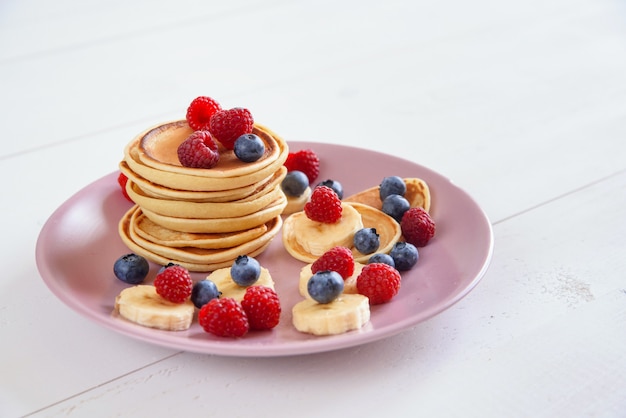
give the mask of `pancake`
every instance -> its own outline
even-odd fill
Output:
[[[187,218],[167,216],[161,215],[142,208],[143,213],[151,220],[155,223],[169,229],[185,232],[202,233],[218,233],[240,231],[246,230],[265,223],[282,213],[282,211],[286,204],[286,198],[282,192],[279,198],[263,209],[251,214],[239,217],[211,219]]]
[[[255,183],[238,188],[229,190],[203,191],[193,191],[181,189],[173,189],[152,182],[144,178],[131,170],[126,161],[119,162],[119,168],[129,179],[139,186],[146,195],[156,198],[160,198],[176,200],[185,200],[201,202],[224,202],[243,199],[252,195],[262,187],[267,187],[278,179],[281,181],[285,174],[286,168],[282,167],[270,176]]]
[[[263,209],[281,197],[283,193],[280,187],[275,186],[271,189],[265,190],[261,190],[251,198],[249,197],[242,200],[221,203],[209,202],[198,202],[179,200],[158,199],[148,196],[131,181],[129,179],[126,185],[126,190],[131,199],[138,205],[145,209],[160,215],[171,217],[205,219],[235,218],[253,214]]]
[[[204,177],[217,178],[237,177],[254,173],[270,164],[280,157],[283,148],[279,142],[281,140],[269,134],[261,127],[257,125],[253,126],[252,134],[258,135],[265,145],[265,153],[257,160],[250,163],[243,163],[236,156],[233,150],[227,150],[217,141],[220,157],[219,162],[213,167],[209,169],[204,169],[185,167],[180,164],[177,153],[178,146],[187,139],[193,132],[185,120],[180,120],[158,125],[141,134],[136,138],[139,152],[138,156],[142,163],[159,170]]]
[[[282,219],[279,215],[269,223],[267,232],[260,237],[238,246],[221,250],[200,249],[192,247],[176,248],[164,247],[139,238],[134,232],[134,217],[137,212],[133,207],[122,217],[118,225],[118,231],[122,240],[130,250],[160,265],[165,265],[171,262],[182,266],[194,272],[207,272],[232,265],[237,256],[245,254],[252,257],[256,257],[266,249],[280,229],[282,224]]]
[[[380,238],[380,245],[377,252],[389,253],[395,243],[400,239],[401,235],[400,225],[393,218],[379,210],[364,204],[353,202],[344,202],[355,208],[360,213],[364,228],[375,228]],[[303,212],[298,212],[287,217],[283,224],[283,235],[282,233],[283,244],[288,253],[298,260],[308,263],[312,263],[319,257],[304,250],[295,237],[293,224],[301,219],[301,217],[307,215]],[[362,254],[352,246],[351,250],[356,262],[366,263],[372,254]]]
[[[407,189],[404,197],[408,200],[411,207],[423,207],[427,212],[430,210],[431,198],[429,188],[427,184],[424,180],[417,178],[403,178]],[[347,202],[354,202],[364,204],[380,210],[382,209],[382,202],[379,193],[379,186],[375,186],[342,199]]]
[[[146,240],[163,246],[174,247],[193,247],[214,249],[232,247],[257,238],[267,232],[267,225],[265,224],[247,230],[227,233],[189,233],[171,230],[162,227],[149,220],[141,211],[140,207],[135,207],[136,215],[133,221],[134,233]]]

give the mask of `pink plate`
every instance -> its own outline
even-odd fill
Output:
[[[116,279],[113,273],[113,264],[118,257],[129,252],[119,237],[117,230],[118,221],[131,205],[121,194],[117,181],[118,172],[113,172],[80,190],[53,213],[42,229],[36,246],[36,262],[44,281],[54,294],[72,309],[102,325],[133,338],[162,346],[185,351],[232,356],[257,357],[283,356],[321,352],[355,346],[385,338],[405,330],[449,308],[474,288],[487,270],[493,251],[493,234],[489,220],[472,198],[446,178],[422,166],[401,158],[352,147],[320,143],[290,142],[290,150],[313,148],[322,160],[319,181],[332,178],[341,182],[346,196],[376,185],[386,176],[419,177],[429,184],[432,197],[431,214],[437,225],[436,235],[427,246],[419,250],[419,260],[412,270],[403,273],[401,292],[389,303],[372,307],[371,320],[363,329],[336,336],[316,337],[297,332],[291,324],[291,307],[301,299],[297,289],[300,268],[305,264],[287,255],[279,235],[258,259],[272,274],[284,310],[280,324],[272,331],[252,332],[237,340],[214,337],[203,331],[196,321],[188,331],[170,332],[146,328],[126,321],[112,314],[115,296],[127,285]],[[153,264],[146,282],[152,281],[159,267]],[[194,274],[194,279],[203,279],[207,274]]]

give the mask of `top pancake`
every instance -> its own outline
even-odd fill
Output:
[[[153,127],[137,136],[131,144],[131,147],[136,147],[138,160],[145,165],[163,171],[202,177],[216,178],[239,177],[256,172],[276,161],[282,155],[284,147],[280,138],[276,138],[258,125],[253,126],[253,133],[260,137],[265,146],[265,151],[262,157],[255,162],[245,163],[238,159],[232,150],[227,150],[217,141],[220,157],[218,163],[210,169],[191,168],[182,166],[178,159],[177,150],[180,144],[186,140],[193,132],[185,120],[178,120]]]

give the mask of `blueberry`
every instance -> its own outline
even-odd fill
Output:
[[[259,263],[255,258],[244,255],[240,255],[235,260],[230,270],[230,275],[234,282],[241,286],[249,286],[255,283],[260,278],[261,268]]]
[[[203,306],[211,300],[219,297],[220,293],[217,287],[213,281],[207,279],[196,282],[193,286],[191,296],[191,300],[197,308],[201,308]]]
[[[412,244],[402,241],[398,241],[392,248],[389,254],[394,260],[395,266],[398,271],[403,271],[410,270],[417,262],[419,258],[418,248]]]
[[[149,271],[149,262],[143,257],[134,253],[130,253],[122,256],[115,261],[113,268],[115,276],[122,281],[129,284],[138,284],[144,281]]]
[[[401,177],[397,176],[384,177],[379,187],[379,195],[382,202],[388,196],[392,194],[396,194],[402,196],[404,196],[406,192],[406,185],[404,181]]]
[[[393,259],[389,254],[383,253],[378,253],[374,254],[369,258],[367,262],[368,264],[375,263],[382,263],[395,267],[395,263]]]
[[[342,293],[344,288],[344,281],[340,274],[334,271],[326,270],[319,271],[312,275],[307,284],[307,290],[310,296],[316,301],[323,304],[330,303]]]
[[[393,218],[400,224],[402,217],[407,210],[410,209],[410,204],[408,200],[402,196],[397,194],[391,194],[384,199],[382,203],[382,211]]]
[[[296,170],[294,170],[287,173],[281,184],[281,187],[284,193],[289,196],[296,197],[301,196],[309,185],[309,181],[308,178],[304,172]]]
[[[375,252],[379,248],[380,244],[380,238],[375,228],[362,228],[355,233],[353,240],[353,245],[360,253],[365,254],[370,254]]]
[[[238,159],[244,162],[254,162],[261,158],[265,152],[265,145],[261,138],[254,134],[245,134],[238,137],[234,144],[234,153]]]
[[[340,182],[337,181],[332,179],[327,179],[317,184],[317,186],[322,186],[320,185],[326,186],[334,190],[337,195],[339,199],[343,199],[343,187]]]

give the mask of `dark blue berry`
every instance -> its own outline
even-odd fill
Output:
[[[326,186],[330,188],[335,191],[335,192],[339,198],[339,199],[343,199],[344,192],[343,191],[343,187],[340,182],[337,181],[332,179],[327,179],[317,184],[317,186],[322,186],[320,185]]]
[[[249,286],[255,283],[260,278],[261,268],[259,263],[255,258],[244,255],[240,255],[235,260],[230,270],[230,275],[234,282],[241,286]]]
[[[398,241],[392,248],[389,254],[394,260],[395,266],[398,271],[403,271],[410,270],[417,262],[419,258],[418,248],[412,244],[402,241]]]
[[[402,196],[404,196],[406,192],[406,185],[404,181],[401,177],[397,176],[384,177],[379,187],[379,193],[381,201],[384,201],[385,198],[390,195],[395,194]]]
[[[198,309],[203,306],[211,300],[219,297],[220,293],[217,287],[213,281],[206,279],[196,282],[193,286],[191,295],[190,299]]]
[[[355,233],[353,240],[353,245],[360,253],[365,254],[369,254],[373,253],[379,249],[380,243],[380,238],[375,228],[362,228]]]
[[[395,263],[393,259],[389,254],[383,253],[378,253],[374,254],[369,258],[367,262],[368,264],[375,263],[382,263],[392,266],[390,267],[395,267]]]
[[[308,178],[304,172],[296,170],[294,170],[287,173],[281,184],[281,187],[284,193],[288,196],[296,197],[301,196],[309,185],[309,181]]]
[[[340,274],[334,271],[326,270],[316,272],[309,280],[307,284],[307,290],[310,296],[316,301],[323,304],[329,303],[336,299],[343,291],[344,287],[344,281]]]
[[[143,257],[134,253],[130,253],[122,256],[115,261],[113,268],[115,276],[122,281],[129,284],[138,284],[144,281],[149,271],[149,262]]]
[[[391,194],[384,199],[382,203],[382,211],[393,218],[400,224],[402,217],[407,210],[410,209],[410,204],[408,200],[402,196],[397,194]]]
[[[254,162],[261,158],[265,152],[265,145],[261,138],[254,134],[243,134],[235,141],[233,150],[238,159],[244,162]]]

